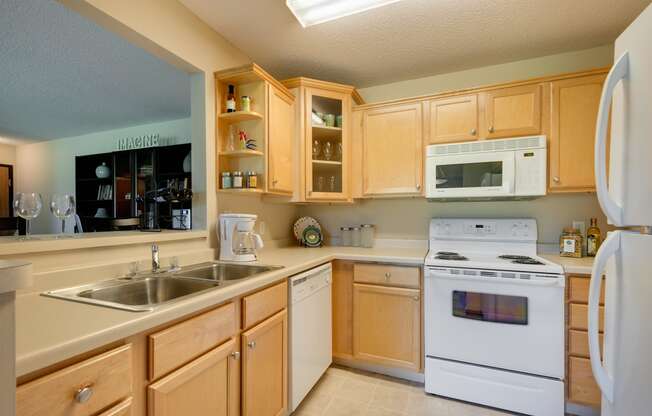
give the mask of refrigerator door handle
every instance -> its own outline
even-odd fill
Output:
[[[599,334],[599,300],[602,282],[602,277],[607,261],[616,254],[620,247],[620,232],[616,231],[609,234],[601,246],[595,258],[592,270],[589,289],[588,308],[588,333],[590,360],[594,377],[605,398],[613,404],[614,386],[613,380],[609,375],[602,364],[600,351]]]
[[[596,125],[595,154],[594,162],[596,182],[596,191],[598,200],[603,211],[611,222],[616,225],[621,225],[623,217],[623,209],[611,196],[608,189],[606,156],[607,152],[607,135],[609,115],[614,91],[617,84],[629,75],[629,55],[626,50],[618,59],[609,72],[605,82],[601,97]],[[622,140],[625,138],[616,138]]]

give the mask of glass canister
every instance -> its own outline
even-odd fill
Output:
[[[361,229],[358,227],[353,227],[352,230],[352,246],[355,247],[360,247],[361,245]]]
[[[251,97],[249,96],[242,96],[241,99],[241,111],[247,111],[247,112],[251,111]]]
[[[352,244],[352,229],[349,227],[342,227],[340,228],[341,236],[341,246],[351,246]]]
[[[374,225],[370,224],[363,224],[360,226],[361,230],[361,246],[367,248],[372,248],[374,244],[374,233],[375,229]]]
[[[232,174],[232,188],[243,188],[243,173],[240,171],[234,171]]]
[[[229,189],[233,186],[231,174],[230,172],[222,172],[221,175],[221,181],[222,189]]]
[[[578,229],[570,227],[566,227],[568,228],[564,228],[563,232],[560,238],[560,256],[567,257],[572,257],[581,258],[582,256],[583,237]]]

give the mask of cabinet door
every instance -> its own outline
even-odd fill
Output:
[[[232,339],[198,358],[148,387],[148,416],[155,416],[200,415],[225,416],[233,416],[238,415],[239,393],[239,354],[236,349],[237,345],[236,340]]]
[[[435,144],[464,141],[477,140],[478,136],[478,103],[477,94],[461,96],[433,100],[428,103],[429,107],[428,111],[429,123],[428,143]]]
[[[243,355],[242,386],[242,405],[243,416],[277,416],[285,414],[287,402],[287,311],[283,310],[242,334]]]
[[[499,89],[486,92],[482,96],[485,115],[481,131],[482,137],[489,138],[500,138],[541,134],[541,124],[542,102],[541,85],[535,84]]]
[[[293,172],[293,144],[294,112],[293,103],[288,98],[281,94],[273,87],[269,85],[268,140],[268,192],[291,193],[294,187]]]
[[[339,260],[332,263],[332,332],[332,346],[333,356],[347,359],[351,359],[353,355],[352,327],[353,325],[353,273],[354,263],[350,261],[345,261]]]
[[[420,291],[415,289],[393,288],[355,283],[354,288],[353,338],[354,352],[354,358],[388,366],[404,368],[417,371],[421,365],[421,312]]]
[[[419,195],[422,191],[422,180],[424,152],[422,138],[422,112],[420,103],[414,103],[380,108],[366,111],[363,117],[363,194],[368,196],[381,195]]]
[[[550,166],[549,192],[591,191],[595,189],[594,162],[594,152],[595,130],[598,109],[605,75],[590,76],[550,82],[551,94]]]

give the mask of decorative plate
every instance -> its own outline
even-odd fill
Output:
[[[304,231],[308,226],[312,226],[316,227],[321,234],[321,227],[319,223],[315,219],[311,217],[301,217],[294,223],[293,230],[294,235],[297,240],[301,242],[303,239],[303,235]]]
[[[310,247],[317,247],[321,246],[323,240],[321,232],[317,227],[310,225],[305,228],[303,234],[302,242],[305,246]]]

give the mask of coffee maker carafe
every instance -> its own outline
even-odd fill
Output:
[[[219,218],[218,231],[220,238],[220,260],[248,262],[257,260],[257,250],[263,247],[262,237],[253,231],[257,216],[252,214],[221,214]]]

